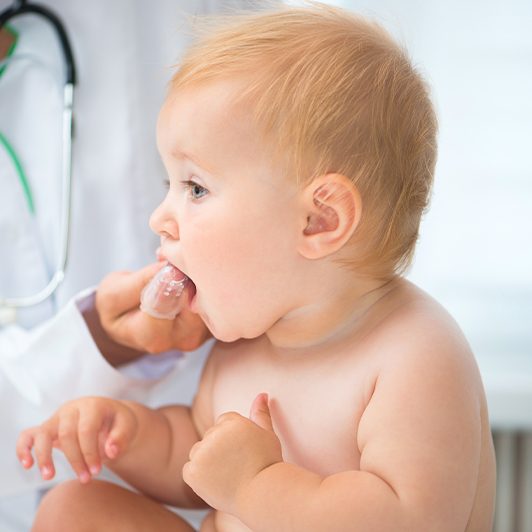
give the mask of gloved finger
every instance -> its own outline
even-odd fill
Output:
[[[186,275],[170,263],[166,263],[153,277],[141,292],[141,302],[140,309],[155,318],[173,320],[177,315],[186,303],[185,287],[190,283]]]
[[[79,418],[79,411],[76,409],[71,409],[63,413],[60,419],[58,429],[58,440],[60,448],[71,465],[74,471],[82,483],[87,483],[90,479],[90,474],[82,452],[78,436]]]
[[[164,265],[160,262],[155,262],[137,271],[116,273],[110,274],[104,278],[97,289],[96,296],[96,306],[100,314],[108,315],[117,317],[131,309],[138,307],[140,300],[140,295],[143,288]]]

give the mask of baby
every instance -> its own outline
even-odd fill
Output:
[[[202,523],[201,532],[266,531],[491,531],[495,475],[494,456],[483,386],[471,350],[455,322],[436,301],[402,277],[414,251],[420,219],[429,199],[436,154],[436,121],[426,87],[402,51],[382,28],[340,9],[314,4],[233,17],[202,37],[183,58],[159,117],[156,140],[169,176],[169,193],[151,217],[151,226],[161,237],[163,256],[191,280],[186,289],[190,309],[200,315],[218,341],[207,360],[193,406],[169,406],[153,410],[136,403],[91,397],[68,402],[43,424],[20,435],[17,452],[24,467],[32,467],[34,455],[44,478],[53,478],[52,447],[63,451],[80,479],[57,486],[42,501],[33,530],[89,530],[192,530],[186,522],[165,507],[213,508]],[[104,465],[114,471],[139,493],[93,478]]]

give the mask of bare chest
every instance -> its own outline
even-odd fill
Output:
[[[236,357],[220,367],[213,388],[212,400],[214,419],[225,412],[235,411],[247,418],[254,398],[261,392],[269,393],[270,410],[275,431],[281,442],[284,460],[324,476],[347,470],[360,469],[360,454],[357,443],[357,433],[360,420],[373,390],[375,379],[373,373],[363,364],[328,362],[318,364],[303,362],[278,366],[266,363],[260,356]]]

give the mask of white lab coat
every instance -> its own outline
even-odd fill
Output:
[[[156,3],[143,0],[121,0],[93,2],[50,0],[48,4],[62,17],[72,42],[79,82],[75,92],[74,113],[72,228],[71,249],[67,275],[54,300],[20,313],[18,322],[28,327],[50,316],[67,302],[79,289],[96,284],[107,273],[115,269],[139,268],[152,259],[157,240],[148,227],[149,216],[164,194],[163,182],[165,172],[156,149],[155,128],[158,110],[163,100],[172,65],[188,40],[184,33],[183,9],[188,13],[203,10],[202,2],[160,0]],[[17,178],[11,170],[6,179],[3,172],[10,164],[5,155],[0,156],[2,173],[0,193],[0,250],[1,254],[0,289],[4,295],[24,295],[42,287],[53,264],[58,245],[61,144],[62,64],[55,36],[51,28],[34,16],[29,15],[13,20],[12,25],[19,29],[20,37],[15,54],[33,59],[12,62],[0,79],[0,130],[9,140],[19,155],[34,191],[39,238],[35,240]],[[10,3],[6,0],[0,0],[3,9]]]
[[[191,404],[204,363],[213,343],[212,339],[195,352],[187,353],[170,352],[157,357],[148,355],[118,371],[110,366],[100,354],[92,338],[79,309],[88,298],[89,290],[75,297],[53,318],[29,331],[14,325],[0,333],[0,406],[2,410],[0,440],[0,531],[5,532],[21,532],[29,529],[39,496],[38,489],[50,487],[51,483],[42,480],[37,469],[25,471],[15,457],[15,445],[19,430],[43,422],[60,404],[71,398],[89,395],[101,395],[136,400],[153,407],[171,403]],[[54,453],[57,471],[55,482],[74,477],[69,465],[60,453]],[[180,511],[181,515],[197,526],[204,516],[202,511]]]
[[[66,278],[52,300],[18,313],[18,323],[0,330],[0,529],[4,532],[28,530],[32,511],[15,509],[13,494],[29,492],[42,484],[38,475],[22,471],[15,457],[14,444],[18,431],[47,417],[58,404],[76,395],[97,394],[135,398],[150,403],[190,400],[205,356],[205,349],[196,356],[165,358],[156,371],[146,361],[122,374],[108,366],[97,351],[72,297],[83,288],[96,285],[106,273],[119,269],[136,269],[153,260],[157,239],[148,228],[149,215],[164,195],[164,170],[156,150],[155,137],[156,120],[173,64],[190,39],[183,13],[198,14],[219,11],[221,6],[247,6],[245,0],[222,1],[208,0],[92,0],[38,0],[60,14],[72,42],[78,76],[74,102],[73,184],[71,246]],[[23,16],[10,23],[20,32],[15,54],[29,57],[10,63],[0,80],[0,129],[17,151],[33,188],[36,210],[35,221],[29,214],[12,163],[0,148],[0,293],[4,296],[28,295],[43,287],[54,265],[59,235],[59,183],[61,152],[62,61],[53,31],[36,16]],[[152,378],[159,372],[168,375],[156,384]],[[0,11],[6,8],[11,1],[0,0]],[[147,368],[151,381],[142,381]]]
[[[85,292],[70,301],[54,318],[36,327],[29,333],[18,327],[11,327],[0,336],[0,404],[3,408],[2,417],[2,435],[0,439],[0,456],[2,471],[0,486],[0,497],[20,493],[33,486],[45,486],[37,471],[25,472],[14,457],[15,443],[20,429],[42,422],[59,406],[70,398],[91,395],[113,396],[140,401],[151,406],[172,403],[191,403],[204,361],[212,345],[212,340],[194,352],[188,353],[171,352],[155,357],[149,355],[119,371],[110,366],[100,354],[78,308],[88,299]],[[63,467],[60,476],[72,476],[68,468]]]

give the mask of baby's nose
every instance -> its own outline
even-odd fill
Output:
[[[179,239],[179,231],[177,222],[166,207],[164,200],[153,212],[150,217],[149,224],[152,231],[163,238],[171,238],[175,240]]]

